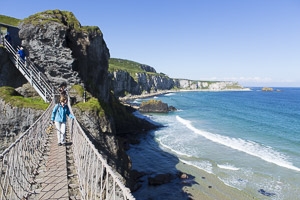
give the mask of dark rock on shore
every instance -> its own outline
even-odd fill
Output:
[[[173,178],[172,174],[168,173],[166,174],[159,174],[153,177],[148,177],[148,184],[151,185],[159,185],[167,183],[169,183]]]
[[[176,108],[172,106],[169,107],[168,104],[161,102],[163,101],[157,100],[150,100],[146,102],[144,102],[142,103],[139,108],[139,111],[143,113],[167,113],[167,112],[176,110]]]
[[[169,106],[168,109],[168,111],[176,111],[177,109],[173,106]]]
[[[130,190],[133,192],[137,191],[142,185],[141,182],[141,176],[142,178],[145,174],[144,172],[140,172],[136,170],[131,170],[130,175],[131,179],[130,182],[131,180],[131,185]]]
[[[259,189],[258,192],[263,195],[266,196],[273,196],[277,194],[269,192],[268,192],[263,189]]]

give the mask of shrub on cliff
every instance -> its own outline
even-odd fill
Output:
[[[39,110],[46,110],[46,108],[50,105],[47,103],[45,103],[41,97],[33,97],[27,98],[29,97],[24,97],[16,91],[15,90],[14,88],[6,86],[2,87],[0,87],[0,97],[8,104],[9,104],[14,107],[29,108],[31,108]]]

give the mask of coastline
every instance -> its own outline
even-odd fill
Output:
[[[178,171],[191,177],[187,179],[182,179],[183,183],[185,181],[189,182],[189,181],[193,184],[183,185],[182,187],[182,191],[190,195],[189,199],[198,200],[222,200],[241,199],[245,200],[256,199],[255,194],[252,195],[246,192],[227,185],[223,182],[215,175],[207,172],[203,170],[187,164],[179,160],[175,167]],[[146,98],[165,94],[177,92],[190,92],[195,91],[202,92],[219,92],[215,90],[168,90],[166,91],[161,91],[154,93],[140,95],[136,95],[123,98],[119,98],[121,102],[125,103],[130,100],[141,98]],[[234,90],[218,90],[221,91],[251,91],[247,87],[246,89]]]
[[[152,93],[143,94],[139,95],[130,95],[123,97],[119,97],[119,99],[121,102],[125,102],[129,100],[132,100],[141,98],[145,98],[152,97],[156,96],[170,93],[185,92],[220,92],[241,91],[251,91],[251,89],[249,88],[244,88],[240,89],[225,89],[219,90],[203,89],[187,90],[187,89],[169,90],[163,90]]]

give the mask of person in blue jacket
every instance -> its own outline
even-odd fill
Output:
[[[51,117],[52,124],[54,121],[57,131],[58,145],[61,146],[61,145],[65,145],[65,140],[66,134],[65,136],[66,124],[67,116],[71,118],[71,119],[75,119],[75,118],[70,112],[69,108],[67,104],[67,99],[65,96],[61,96],[60,99],[60,103],[56,104],[53,109]]]
[[[18,49],[18,53],[20,57],[22,60],[23,61],[25,61],[26,57],[25,51],[24,50],[22,46],[19,51]]]

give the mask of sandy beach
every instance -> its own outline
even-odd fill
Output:
[[[175,166],[178,170],[184,173],[189,174],[195,177],[194,180],[196,183],[191,186],[184,186],[182,190],[192,195],[193,200],[234,200],[232,199],[241,200],[252,200],[256,198],[248,194],[244,191],[241,191],[230,186],[226,185],[221,181],[214,175],[194,167],[181,162],[180,162]]]

